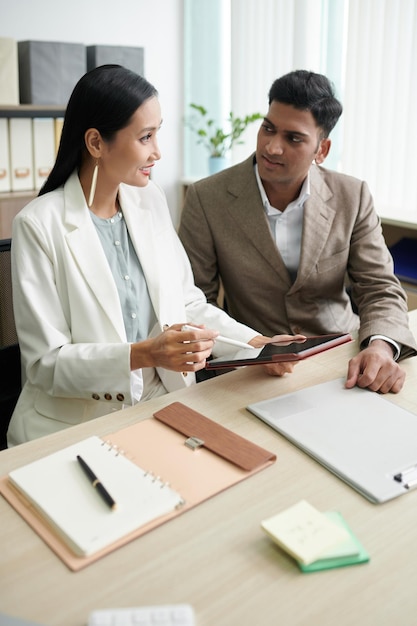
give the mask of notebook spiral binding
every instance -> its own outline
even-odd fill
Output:
[[[171,488],[171,484],[167,481],[164,481],[161,477],[156,475],[150,470],[146,470],[143,475],[145,478],[149,477],[153,483],[158,483],[161,489],[167,488]],[[102,446],[106,446],[106,449],[110,452],[115,452],[115,456],[123,455],[127,458],[131,458],[125,453],[125,451],[109,441],[106,440],[102,442]],[[185,504],[185,500],[181,497],[181,502],[177,505],[177,509]]]

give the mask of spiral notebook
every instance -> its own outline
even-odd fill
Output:
[[[110,434],[104,438],[90,437],[66,448],[15,470],[0,478],[0,493],[16,510],[71,570],[76,571],[222,491],[274,463],[277,458],[274,454],[240,436],[181,403],[175,402],[156,412],[153,416]],[[82,456],[118,504],[114,511],[102,501],[76,461],[77,454]]]
[[[117,540],[138,527],[150,522],[182,505],[184,501],[181,495],[147,471],[134,463],[117,449],[94,435],[82,441],[11,472],[8,477],[11,483],[36,509],[77,555],[88,556]],[[77,455],[82,456],[117,503],[114,510],[108,506],[85,475],[77,460]]]

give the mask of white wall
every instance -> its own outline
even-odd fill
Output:
[[[182,176],[183,150],[183,0],[72,0],[68,1],[54,0],[0,0],[0,37],[11,37],[18,41],[29,40],[57,41],[79,43],[87,45],[104,44],[144,47],[145,58],[145,77],[158,89],[162,108],[163,124],[159,137],[162,158],[153,171],[153,179],[162,186],[167,196],[174,222],[178,219],[180,193],[179,182]]]

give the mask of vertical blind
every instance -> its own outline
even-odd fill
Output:
[[[344,107],[343,115],[332,135],[332,151],[324,165],[367,180],[373,194],[377,211],[382,217],[417,223],[417,159],[415,146],[417,137],[417,0],[230,0],[231,24],[231,107],[236,114],[243,115],[257,111],[266,114],[268,89],[276,77],[295,69],[306,69],[326,74],[333,82]],[[246,157],[255,148],[257,127],[246,130],[244,146],[236,146],[233,155],[234,163]]]
[[[379,214],[388,218],[417,222],[417,186],[415,182],[417,173],[417,4],[416,0],[349,0],[347,50],[345,64],[344,105],[345,109],[343,138],[342,169],[368,181],[374,196]]]

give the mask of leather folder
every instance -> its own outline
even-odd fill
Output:
[[[153,417],[141,421],[103,437],[104,441],[159,478],[165,481],[183,497],[184,503],[181,507],[139,528],[103,549],[87,557],[75,555],[59,537],[11,485],[6,475],[0,479],[0,492],[3,496],[71,570],[77,571],[154,528],[183,513],[209,498],[234,485],[275,462],[276,455],[249,441],[179,402],[175,402],[156,412]]]

